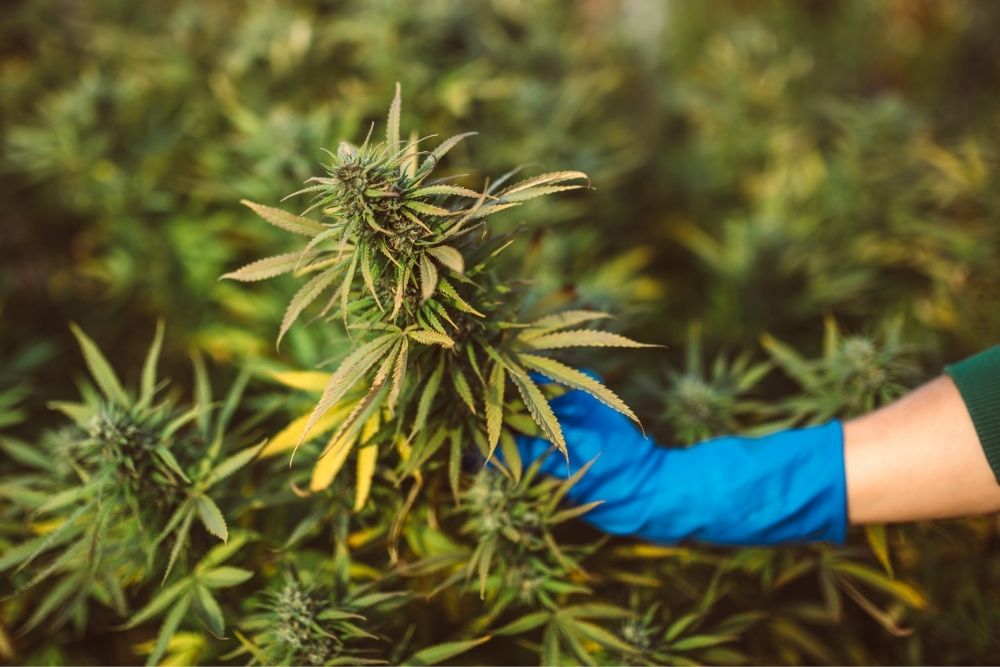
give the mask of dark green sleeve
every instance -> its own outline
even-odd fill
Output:
[[[951,376],[958,388],[969,411],[987,458],[1000,484],[1000,344],[958,363],[946,367],[946,372]]]

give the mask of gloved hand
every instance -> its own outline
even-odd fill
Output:
[[[662,447],[643,435],[630,420],[583,392],[574,389],[550,402],[562,426],[569,451],[569,462],[544,439],[519,436],[518,449],[526,462],[548,454],[541,467],[542,473],[564,479],[596,456],[596,461],[567,495],[577,505],[598,500],[606,501],[581,518],[604,532],[669,544],[686,538],[723,545],[757,545],[794,542],[828,541],[842,543],[845,538],[847,518],[842,426],[839,420],[808,428],[783,431],[759,438],[723,437],[682,449]]]

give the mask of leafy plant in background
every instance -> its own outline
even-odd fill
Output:
[[[246,377],[236,383],[216,417],[205,393],[197,404],[182,410],[170,398],[162,399],[156,369],[164,332],[161,325],[145,359],[138,392],[128,393],[102,353],[91,339],[74,325],[73,330],[98,390],[85,389],[83,403],[55,402],[51,406],[70,417],[72,425],[45,435],[41,448],[11,439],[0,443],[7,454],[31,469],[30,473],[6,479],[0,493],[19,510],[21,518],[35,536],[7,549],[0,559],[0,571],[13,571],[19,594],[44,586],[46,593],[32,605],[20,631],[26,632],[45,623],[55,629],[70,621],[84,628],[93,604],[111,607],[119,616],[128,613],[131,590],[148,581],[167,582],[176,563],[185,561],[193,523],[197,520],[210,535],[225,542],[229,535],[226,519],[213,497],[217,485],[255,458],[261,446],[249,446],[223,459],[223,449],[232,443],[225,431],[241,396]],[[222,636],[221,610],[206,588],[196,584],[204,567],[160,593],[129,625],[141,623],[178,596],[190,580],[191,587],[168,617],[149,662],[157,663],[189,607],[194,608],[212,631]],[[202,387],[207,387],[202,368]]]
[[[245,662],[240,635],[264,647],[246,620],[267,610],[247,605],[282,587],[286,572],[320,572],[319,592],[338,608],[360,585],[412,593],[390,614],[358,609],[365,632],[401,638],[397,647],[366,639],[373,660],[531,663],[556,643],[565,661],[578,661],[562,618],[499,596],[501,581],[544,582],[563,609],[596,603],[616,608],[591,621],[633,647],[629,653],[573,636],[598,663],[995,663],[1000,655],[996,520],[989,518],[856,533],[845,549],[718,550],[598,539],[573,520],[550,532],[575,569],[521,563],[517,547],[501,538],[481,600],[477,571],[464,583],[478,534],[469,501],[454,509],[450,470],[457,470],[461,496],[489,480],[507,494],[515,482],[504,474],[473,477],[482,451],[453,466],[450,435],[403,465],[394,441],[369,428],[327,486],[331,465],[315,466],[334,428],[320,418],[289,468],[288,459],[331,373],[307,370],[380,332],[331,325],[289,328],[275,359],[273,338],[298,280],[293,272],[248,290],[216,276],[267,249],[297,251],[281,228],[246,223],[237,199],[275,203],[313,173],[317,147],[364,134],[397,79],[414,92],[408,118],[451,135],[475,127],[490,131],[453,147],[449,157],[498,174],[517,164],[570,165],[590,175],[598,188],[582,196],[537,198],[524,225],[516,207],[489,218],[491,234],[516,230],[517,244],[489,261],[499,275],[531,278],[502,296],[528,320],[560,310],[614,311],[616,332],[667,345],[670,373],[640,385],[633,356],[566,351],[574,365],[597,365],[660,441],[681,444],[732,427],[745,433],[858,412],[918,380],[906,366],[930,371],[996,341],[1000,196],[996,187],[997,5],[979,2],[714,3],[418,3],[348,0],[332,8],[306,0],[283,4],[165,2],[137,7],[121,0],[75,5],[42,0],[14,5],[0,28],[1,179],[0,270],[0,388],[16,405],[0,440],[23,444],[22,457],[0,457],[1,488],[12,480],[75,480],[67,470],[46,473],[23,457],[50,450],[64,424],[43,403],[72,393],[65,322],[79,321],[123,370],[142,368],[145,341],[134,334],[162,315],[171,323],[162,366],[184,388],[192,346],[216,360],[201,377],[226,387],[232,367],[254,357],[252,379],[227,429],[226,454],[272,436],[255,463],[212,488],[234,544],[246,530],[251,537],[225,565],[255,572],[240,588],[211,590],[226,618],[227,639],[216,639],[191,606],[162,657],[171,664]],[[0,660],[36,663],[132,663],[153,651],[169,608],[127,631],[107,632],[130,621],[91,597],[84,620],[17,633],[50,590],[44,583],[0,601]],[[151,577],[124,585],[131,613],[180,580],[219,542],[195,519],[169,581],[159,584],[172,543],[164,543]],[[1,496],[0,556],[36,535],[25,504]],[[868,343],[826,358],[816,332],[827,315]],[[707,419],[680,420],[687,384],[708,389]],[[808,384],[758,344],[766,331],[805,366]],[[504,423],[536,430],[509,382]],[[362,442],[379,445],[371,486],[357,484],[359,462]],[[42,556],[19,574],[6,570],[2,594],[11,593],[49,560]],[[57,363],[29,364],[38,338],[56,343]],[[774,370],[744,391],[734,392],[749,370],[769,361]],[[691,322],[701,322],[699,365],[687,365]],[[434,266],[471,306],[470,287],[436,261]],[[427,203],[466,209],[479,200],[454,196]],[[302,318],[319,311],[342,281],[334,281]],[[881,323],[905,314],[894,345]],[[496,632],[526,615],[535,629]],[[872,367],[892,378],[885,393],[869,375]],[[442,371],[439,393],[455,396],[450,372]],[[408,339],[409,351],[450,352]],[[408,371],[407,387],[425,384],[428,375]],[[361,382],[338,410],[366,395]],[[462,246],[467,273],[479,253]],[[428,412],[427,431],[441,412],[437,401]],[[843,583],[852,584],[873,606],[854,598]],[[444,413],[465,414],[460,396]],[[463,367],[472,390],[480,379]]]

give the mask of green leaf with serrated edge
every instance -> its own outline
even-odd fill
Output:
[[[238,586],[253,577],[253,572],[241,568],[229,566],[222,566],[203,573],[198,576],[198,581],[205,586],[212,588],[226,588]]]
[[[566,621],[577,633],[588,639],[606,647],[625,653],[635,653],[637,648],[625,642],[604,628],[589,622],[576,619],[571,619]]]
[[[487,425],[487,438],[489,449],[487,460],[491,459],[499,441],[503,416],[503,408],[506,379],[504,369],[500,363],[495,362],[490,373],[489,381],[485,389],[484,411]]]
[[[486,636],[475,639],[443,643],[422,649],[403,661],[403,664],[416,666],[431,665],[436,665],[457,656],[489,641],[492,636]]]
[[[241,282],[256,282],[292,272],[300,265],[303,257],[301,252],[292,252],[261,259],[245,265],[237,270],[221,275],[220,280],[224,279],[235,280]],[[310,254],[310,258],[316,256]]]
[[[453,388],[474,416],[477,412],[471,388],[464,374],[458,365],[453,363],[449,367]]]
[[[306,236],[313,236],[322,232],[326,229],[325,225],[306,218],[289,213],[283,210],[255,203],[245,199],[240,202],[248,207],[269,223],[288,232]]]
[[[123,625],[118,629],[125,630],[133,628],[157,616],[161,613],[184,592],[188,591],[191,586],[191,581],[185,578],[160,591],[141,609],[137,612]]]
[[[392,381],[387,399],[386,406],[390,412],[394,412],[397,403],[402,390],[405,378],[409,347],[408,339],[404,337],[400,342],[399,349],[394,365],[392,377]]]
[[[664,640],[669,643],[673,642],[677,638],[696,622],[702,618],[702,612],[692,612],[682,616],[669,627],[665,633]]]
[[[39,469],[48,472],[56,472],[56,461],[44,450],[35,445],[11,438],[2,438],[0,442],[0,449],[11,459],[23,465]]]
[[[215,502],[208,495],[199,495],[196,500],[196,505],[199,516],[204,526],[209,533],[219,538],[224,542],[228,540],[228,529],[224,517]]]
[[[374,275],[372,268],[374,264],[370,246],[365,245],[362,250],[362,257],[360,261],[363,280],[368,290],[372,295],[375,300],[376,304],[380,310],[385,310],[378,296]]]
[[[509,195],[534,187],[573,180],[588,179],[585,173],[577,171],[559,171],[557,172],[550,172],[526,179],[508,187],[498,193],[498,198],[504,198]]]
[[[330,269],[318,274],[309,280],[295,295],[289,304],[282,320],[276,345],[280,346],[281,340],[306,307],[316,300],[325,289],[330,285],[337,275],[336,270]]]
[[[553,622],[548,625],[543,635],[542,665],[562,665],[561,654],[561,650],[558,637],[557,625]]]
[[[734,641],[738,637],[705,634],[707,635],[695,635],[681,639],[670,646],[671,650],[678,651],[691,651],[710,647]]]
[[[476,135],[476,132],[468,132],[461,134],[452,136],[443,142],[429,154],[416,174],[418,181],[423,179],[432,172],[440,161],[453,147],[466,138]]]
[[[564,185],[562,186],[546,186],[534,187],[501,196],[504,202],[522,202],[544,196],[561,192],[574,190],[586,187],[582,185]]]
[[[348,433],[358,431],[370,415],[376,404],[376,399],[381,395],[394,361],[398,346],[389,353],[382,363],[375,376],[368,392],[355,406],[331,437],[326,448],[320,455],[320,457],[328,453],[329,449],[346,437]]]
[[[460,274],[464,273],[464,259],[461,253],[453,247],[448,245],[441,245],[427,248],[426,253],[430,255],[444,266],[453,271]]]
[[[179,529],[177,530],[173,546],[169,555],[167,565],[161,580],[161,585],[166,582],[187,540],[192,523],[196,512],[196,508],[187,503],[181,506],[185,508],[183,516],[179,508],[175,516],[183,517]]]
[[[517,635],[529,632],[543,625],[551,619],[552,614],[548,611],[539,611],[530,613],[503,626],[496,630],[493,634],[502,636]]]
[[[658,347],[655,345],[640,343],[621,335],[603,331],[579,329],[542,335],[523,342],[529,347],[540,350],[579,347],[609,347],[632,348],[645,348]]]
[[[408,197],[419,198],[431,196],[457,196],[478,199],[482,194],[470,189],[453,185],[433,185],[431,186],[421,187],[406,193]]]
[[[152,402],[156,386],[157,367],[164,335],[164,325],[162,320],[157,322],[156,330],[153,341],[146,355],[141,375],[139,404],[140,410],[148,407]]]
[[[530,323],[529,328],[519,335],[520,340],[526,340],[569,327],[592,321],[611,318],[610,314],[598,311],[580,310],[569,310],[543,317]]]
[[[97,346],[75,323],[71,323],[70,327],[80,346],[87,366],[91,374],[101,391],[108,400],[121,406],[128,406],[129,400],[117,376],[108,362]]]
[[[221,639],[225,638],[225,622],[221,607],[208,588],[204,586],[194,586],[195,608],[196,612],[207,628],[216,638]]]
[[[566,479],[560,482],[553,493],[552,492],[546,505],[546,512],[553,512],[569,491],[586,473],[597,459],[595,457],[583,465],[574,473]]]
[[[421,293],[422,301],[426,301],[430,299],[436,290],[438,281],[438,272],[434,263],[428,258],[427,254],[421,254],[419,262],[419,271],[421,287]]]
[[[47,592],[40,602],[36,603],[32,614],[19,629],[22,634],[26,634],[36,627],[69,598],[83,582],[86,572],[80,572],[62,578],[52,589]],[[52,626],[57,626],[57,623],[53,622]]]
[[[598,506],[604,503],[603,499],[563,510],[552,515],[547,521],[547,525],[556,525],[583,515]]]
[[[448,297],[458,309],[474,315],[478,317],[484,317],[483,314],[474,308],[463,299],[459,295],[452,285],[445,278],[440,278],[438,282],[438,287],[442,294]]]
[[[454,347],[455,342],[451,337],[431,330],[421,329],[412,329],[405,331],[406,335],[420,343],[427,345],[438,345],[450,349]]]
[[[461,431],[458,429],[452,429],[449,433],[450,444],[448,468],[448,479],[454,502],[456,507],[460,507],[460,481],[462,450],[462,444]]]
[[[235,531],[228,542],[218,543],[198,562],[196,570],[200,572],[219,566],[234,555],[246,544],[250,541],[253,535],[243,531]]]
[[[417,213],[434,216],[444,217],[453,216],[455,212],[445,208],[428,204],[424,202],[411,200],[407,200],[403,205]]]
[[[185,482],[190,484],[190,480],[185,473],[171,451],[164,446],[160,446],[155,449],[156,455],[166,464],[168,468]]]
[[[563,434],[560,425],[543,393],[524,371],[511,365],[507,366],[508,373],[518,390],[534,422],[538,425],[546,439],[554,444],[568,461],[568,452]]]
[[[560,615],[571,618],[606,619],[619,619],[631,617],[635,615],[633,612],[611,604],[597,602],[593,603],[585,603],[569,606],[560,610]]]
[[[527,367],[540,373],[555,381],[573,388],[585,391],[593,396],[598,400],[633,420],[638,424],[639,420],[632,410],[612,391],[596,380],[585,374],[571,367],[549,358],[531,354],[522,353],[518,355],[518,359]]]
[[[398,339],[399,333],[389,333],[376,338],[355,349],[343,360],[328,382],[320,399],[310,415],[296,448],[297,449],[320,417],[345,396],[380,359],[385,350]]]
[[[188,595],[183,596],[167,615],[159,630],[156,642],[152,651],[147,659],[147,666],[157,665],[166,652],[170,640],[176,632],[189,608],[191,601],[192,595],[189,591]]]
[[[395,151],[400,143],[400,127],[401,105],[401,85],[397,82],[396,84],[394,97],[389,109],[386,127],[386,143],[391,151]]]
[[[34,538],[15,547],[6,550],[0,558],[0,573],[16,564],[18,565],[16,572],[23,570],[40,555],[57,546],[64,544],[84,529],[84,525],[76,523],[91,508],[90,504],[81,504],[75,511],[60,524],[58,528],[50,533]]]
[[[206,479],[204,483],[205,488],[209,488],[220,481],[228,477],[254,460],[266,444],[266,440],[257,445],[251,446],[233,454],[214,467]]]
[[[418,403],[417,410],[413,425],[411,429],[410,439],[422,430],[424,426],[431,407],[440,385],[444,370],[444,361],[439,361],[435,369],[431,374],[425,384]]]

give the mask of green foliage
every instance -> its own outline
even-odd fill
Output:
[[[685,545],[662,547],[597,536],[577,522],[543,523],[571,507],[552,508],[511,445],[517,431],[560,438],[545,403],[563,389],[533,381],[528,371],[589,391],[642,423],[659,441],[681,445],[728,432],[755,433],[865,412],[996,339],[1000,322],[997,130],[998,5],[970,0],[919,2],[514,3],[505,1],[220,3],[36,2],[12,4],[0,28],[0,198],[0,561],[0,661],[15,663],[176,664],[282,661],[279,631],[349,662],[526,664],[933,663],[994,663],[1000,653],[996,518],[856,531],[847,547],[719,550]],[[288,584],[334,615],[303,633],[300,618],[277,622],[275,601]],[[171,324],[161,350],[171,389],[151,372],[143,333],[161,316]],[[605,353],[615,334],[668,346],[665,352]],[[525,163],[531,170],[498,184],[455,174],[451,163],[498,175]],[[72,320],[98,342],[81,363],[65,326]],[[295,211],[278,200],[314,175],[318,159],[324,169]],[[165,607],[127,630],[118,630],[167,590],[178,591]],[[80,403],[63,403],[85,365],[96,372]],[[304,432],[333,375],[336,400]],[[620,397],[572,369],[597,367]],[[407,115],[397,103],[384,109],[397,80],[408,92]],[[562,164],[589,175],[592,181],[558,176]],[[227,562],[203,567],[209,554],[225,551]],[[434,128],[441,138],[406,133],[413,127]],[[87,535],[98,558],[80,556]],[[18,571],[38,545],[51,545]]]

